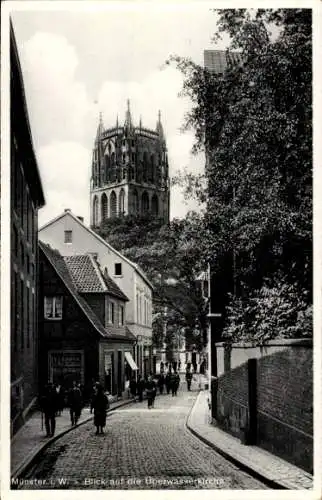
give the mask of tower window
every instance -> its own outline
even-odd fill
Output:
[[[121,276],[122,274],[122,264],[120,263],[115,263],[115,276]]]
[[[64,233],[64,242],[67,243],[72,243],[72,230],[65,230]]]

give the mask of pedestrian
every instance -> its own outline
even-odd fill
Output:
[[[140,403],[141,402],[143,401],[143,393],[145,386],[145,382],[141,375],[139,375],[138,378],[137,387],[137,391]]]
[[[109,407],[109,404],[107,396],[104,393],[102,385],[99,382],[96,386],[96,393],[92,399],[91,408],[94,409],[94,424],[96,428],[96,436],[100,433],[103,434],[103,430],[106,425],[106,413]]]
[[[160,375],[158,381],[158,385],[160,394],[163,394],[164,385],[165,383],[165,378],[163,374],[164,373],[160,373]]]
[[[57,416],[61,416],[62,413],[64,408],[65,398],[65,393],[64,389],[61,384],[58,383],[55,388],[57,395],[57,406],[58,404],[57,412]]]
[[[137,384],[134,376],[133,376],[130,382],[130,387],[129,385],[130,393],[132,398],[136,399],[137,388]]]
[[[154,408],[154,403],[156,395],[156,384],[152,377],[152,375],[149,375],[148,378],[146,385],[146,389],[148,404],[148,409]]]
[[[171,372],[167,372],[165,379],[165,387],[166,385],[167,394],[169,394],[171,389]]]
[[[188,391],[192,390],[191,389],[192,378],[193,376],[190,370],[190,369],[186,371],[186,376],[185,376],[187,384]]]
[[[70,410],[71,425],[73,426],[76,425],[79,419],[81,414],[82,404],[82,397],[80,389],[76,382],[77,381],[73,381],[73,386],[70,390],[68,396],[68,403]]]
[[[56,390],[54,386],[49,382],[45,387],[44,391],[40,399],[40,405],[42,413],[45,415],[45,419],[46,437],[53,437],[55,433],[56,422],[55,417],[56,419],[56,414],[58,407],[58,399]]]
[[[175,370],[171,377],[171,382],[172,396],[176,396],[179,387],[180,381],[180,377],[179,375]]]

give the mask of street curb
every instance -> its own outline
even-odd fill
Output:
[[[220,448],[203,436],[192,427],[189,423],[191,416],[193,410],[198,401],[198,397],[201,391],[200,391],[190,411],[186,420],[186,426],[189,431],[196,437],[207,445],[213,449],[227,460],[235,465],[245,472],[249,474],[254,478],[259,480],[270,488],[272,489],[285,490],[290,490],[290,489],[274,480],[268,478],[244,463],[237,459],[226,451]]]
[[[92,420],[95,417],[91,415],[74,426],[65,429],[46,441],[41,445],[34,451],[29,454],[22,464],[19,465],[10,475],[10,479],[20,480],[26,473],[29,468],[33,466],[36,460],[41,453],[54,442],[63,436],[71,431]],[[112,412],[116,410],[133,402],[134,398],[123,402],[113,408],[110,408],[107,412],[107,414]],[[19,489],[19,485],[13,487],[10,483],[10,489],[14,490]]]

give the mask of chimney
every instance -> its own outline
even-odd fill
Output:
[[[84,223],[84,218],[81,216],[77,216],[78,219],[83,223]]]

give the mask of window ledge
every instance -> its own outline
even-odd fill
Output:
[[[56,318],[44,317],[45,320],[54,321],[61,321],[63,318],[62,317]]]
[[[114,273],[113,278],[123,278],[123,274],[119,275],[115,275]]]

